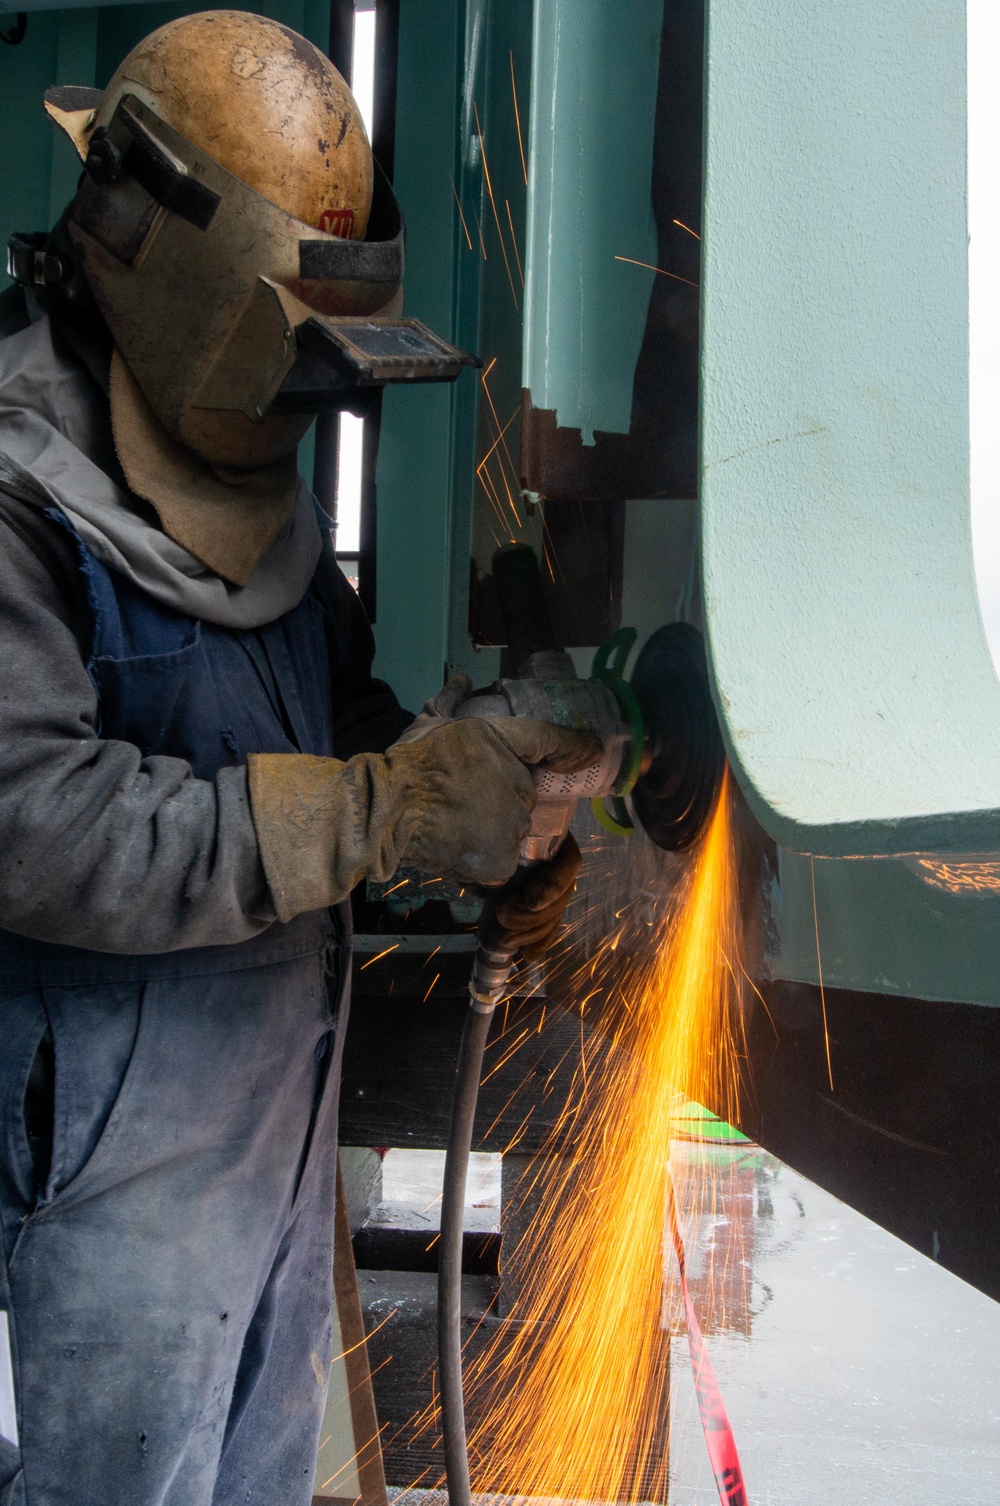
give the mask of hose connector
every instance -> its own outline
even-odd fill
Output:
[[[504,997],[513,967],[514,953],[504,950],[494,950],[480,943],[477,949],[471,975],[469,988],[473,1008],[479,1013],[490,1014]]]

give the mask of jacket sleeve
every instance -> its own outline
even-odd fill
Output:
[[[96,693],[85,666],[88,630],[76,562],[62,552],[47,519],[11,499],[0,498],[0,865],[0,926],[29,937],[110,952],[145,953],[242,941],[277,919],[263,870],[250,809],[244,768],[223,769],[212,782],[195,778],[185,760],[162,756],[144,758],[134,745],[98,737]]]

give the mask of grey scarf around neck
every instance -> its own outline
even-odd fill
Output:
[[[0,488],[40,508],[54,507],[63,513],[95,555],[161,603],[193,617],[234,629],[253,629],[276,619],[299,603],[309,585],[321,554],[322,538],[311,494],[300,477],[293,516],[243,588],[227,583],[162,531],[154,510],[107,473],[117,472],[107,399],[88,370],[56,347],[49,318],[43,317],[0,342]]]

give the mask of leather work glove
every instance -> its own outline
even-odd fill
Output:
[[[453,720],[457,709],[473,694],[474,686],[469,676],[461,674],[451,678],[437,694],[425,703],[420,713],[397,741],[396,746],[413,742]]]
[[[500,885],[513,873],[535,802],[535,788],[529,766],[540,765],[568,772],[589,766],[600,756],[601,744],[592,733],[529,720],[497,718],[449,721],[411,743],[395,744],[384,754],[360,754],[347,761],[299,754],[251,754],[247,760],[250,804],[264,869],[279,919],[285,922],[300,913],[338,903],[365,877],[386,881],[402,864],[465,883]]]
[[[548,953],[559,929],[566,906],[573,892],[582,862],[581,854],[573,835],[569,833],[554,858],[532,870],[522,887],[499,896],[494,910],[485,914],[479,933],[487,945],[515,950],[528,962],[537,961]]]

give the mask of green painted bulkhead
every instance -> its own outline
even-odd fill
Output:
[[[777,871],[771,884],[770,975],[858,990],[993,1005],[1000,1003],[1000,690],[981,624],[972,557],[969,487],[965,21],[964,0],[840,0],[819,10],[779,0],[748,7],[708,0],[701,376],[701,499],[705,615],[720,714],[733,768],[755,816],[777,842]]]

